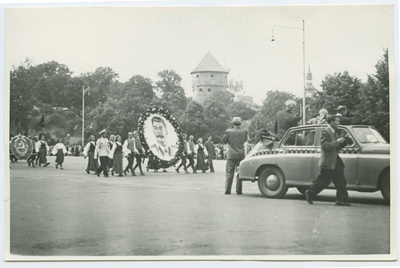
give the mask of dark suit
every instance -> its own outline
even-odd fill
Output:
[[[233,181],[234,174],[235,172],[235,168],[238,167],[241,161],[245,156],[244,144],[248,137],[248,131],[244,130],[239,127],[234,127],[234,128],[226,130],[225,134],[223,137],[223,143],[228,145],[227,155],[226,170],[225,194],[230,194]],[[239,180],[237,180],[236,185],[236,192],[241,195],[242,192],[242,182]]]
[[[337,151],[346,146],[346,141],[340,144],[336,141],[339,138],[337,134],[333,132],[330,128],[327,128],[322,131],[321,136],[321,156],[319,162],[319,167],[321,168],[321,172],[311,187],[308,191],[308,193],[312,199],[314,197],[323,190],[329,185],[332,180],[337,190],[336,197],[336,201],[341,202],[346,202],[348,198],[348,193],[346,187],[346,180],[344,174],[344,164]]]
[[[283,137],[287,130],[292,127],[297,126],[298,119],[296,119],[296,116],[287,110],[283,110],[285,111],[279,111],[276,116],[276,122],[275,120],[274,130],[279,140]]]
[[[215,158],[215,147],[213,141],[206,141],[204,145],[207,150],[208,154],[207,158],[210,169],[210,172],[214,172],[213,161],[214,156]]]
[[[337,114],[338,117],[340,122],[340,125],[352,125],[352,119],[348,117],[341,115],[342,114]]]

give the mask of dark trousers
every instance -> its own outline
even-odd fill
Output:
[[[31,164],[33,165],[31,166],[35,166],[34,161],[35,163],[36,157],[36,153],[32,153],[31,155],[27,160],[28,163]]]
[[[142,154],[135,154],[136,161],[136,165],[134,167],[132,172],[134,172],[138,166],[139,167],[140,173],[143,173],[142,168]]]
[[[226,166],[226,176],[225,189],[225,193],[229,194],[231,191],[233,180],[233,178],[235,174],[236,168],[240,166],[239,165],[241,161],[241,159],[227,159]],[[242,193],[242,183],[241,181],[237,179],[236,184],[236,192],[238,193]]]
[[[177,167],[177,171],[178,170],[183,166],[183,167],[186,172],[187,168],[186,170],[186,165],[187,159],[186,161],[186,156],[182,155],[180,155],[181,161],[180,165]]]
[[[346,180],[344,174],[344,168],[337,168],[335,169],[322,169],[320,174],[314,182],[310,189],[308,190],[308,194],[313,198],[323,190],[328,187],[328,186],[332,180],[337,190],[336,195],[336,201],[342,202],[346,202],[348,199],[348,193],[346,187]]]
[[[213,156],[212,158],[209,154],[207,158],[210,170],[210,172],[214,172],[213,161]]]
[[[134,155],[135,154],[131,153],[128,156],[128,163],[125,169],[125,171],[127,171],[131,170],[132,173],[133,171]]]
[[[97,174],[101,174],[102,170],[105,176],[108,176],[107,165],[108,167],[108,157],[106,156],[101,156],[99,157],[100,161],[100,166],[96,171]]]
[[[189,164],[190,165],[186,166],[186,170],[190,167],[192,167],[194,173],[195,172],[196,172],[195,166],[194,155],[192,154],[188,154],[187,159],[189,160]]]

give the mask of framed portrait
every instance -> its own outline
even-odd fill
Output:
[[[179,160],[179,156],[182,152],[183,148],[183,140],[180,129],[173,116],[170,115],[168,111],[161,108],[151,108],[140,117],[138,126],[141,142],[147,154],[151,156],[152,160],[158,164],[161,168],[166,168],[175,164]]]

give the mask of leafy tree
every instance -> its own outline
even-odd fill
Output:
[[[85,106],[92,107],[96,106],[100,102],[105,102],[112,89],[113,84],[116,82],[119,76],[112,68],[108,67],[99,67],[92,73],[86,73],[81,75],[81,79],[83,79],[85,86],[90,86],[90,95],[85,98]],[[82,90],[82,88],[79,89]]]
[[[248,120],[254,117],[256,113],[256,111],[251,108],[250,108],[243,102],[234,102],[234,103],[230,105],[230,111],[231,117],[237,117],[235,116],[241,117],[242,120]]]
[[[158,92],[161,97],[162,98],[154,97],[151,105],[163,107],[165,109],[170,111],[172,115],[176,117],[180,116],[185,109],[187,104],[187,99],[184,90],[180,84],[182,79],[174,70],[165,70],[158,73],[159,81],[156,82]]]
[[[361,80],[355,77],[348,75],[350,74],[346,71],[342,73],[336,73],[333,75],[326,75],[321,85],[322,89],[322,92],[317,92],[314,96],[314,101],[311,102],[310,106],[313,112],[314,112],[324,107],[329,113],[334,114],[336,113],[336,108],[340,105],[346,105],[349,111],[354,111],[360,102],[359,94],[361,90],[362,85]]]
[[[259,140],[259,134],[261,129],[264,128],[270,130],[268,131],[273,131],[274,127],[274,122],[269,115],[269,114],[264,113],[260,110],[259,110],[250,122],[249,127],[249,142],[252,143],[257,143]]]
[[[230,106],[234,101],[234,94],[231,93],[225,90],[215,90],[217,91],[213,91],[211,95],[206,99],[205,103],[207,103],[213,100],[217,100],[221,103],[226,107]]]
[[[10,73],[10,130],[14,135],[20,133],[28,131],[29,114],[32,110],[34,104],[32,100],[34,94],[31,83],[34,77],[33,72],[30,61],[26,60],[23,65],[17,67],[13,67]]]
[[[208,132],[208,127],[206,123],[206,120],[203,107],[201,104],[191,101],[187,106],[184,112],[178,119],[178,122],[182,131],[188,135],[194,135],[195,139],[206,136]]]
[[[206,105],[205,109],[205,113],[206,123],[208,127],[208,135],[212,135],[214,142],[220,143],[222,141],[222,137],[226,130],[230,125],[231,115],[227,110],[224,105],[223,105],[216,99]]]
[[[362,88],[360,95],[360,99],[359,103],[356,107],[354,121],[361,124],[371,125],[377,128],[386,140],[390,140],[389,100],[389,79],[388,56],[388,50],[386,49],[383,56],[375,66],[377,72],[373,75],[368,75],[368,79]]]

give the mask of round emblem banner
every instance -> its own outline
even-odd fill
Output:
[[[161,108],[149,108],[146,113],[142,114],[139,120],[138,126],[141,143],[147,153],[157,165],[155,165],[161,168],[166,168],[176,164],[179,160],[179,156],[183,150],[183,138],[178,125],[176,122],[174,117],[169,114],[168,110],[164,110]]]
[[[26,159],[30,157],[33,151],[33,142],[28,138],[22,135],[17,135],[12,138],[10,142],[10,148],[15,157],[21,160],[22,159]]]

